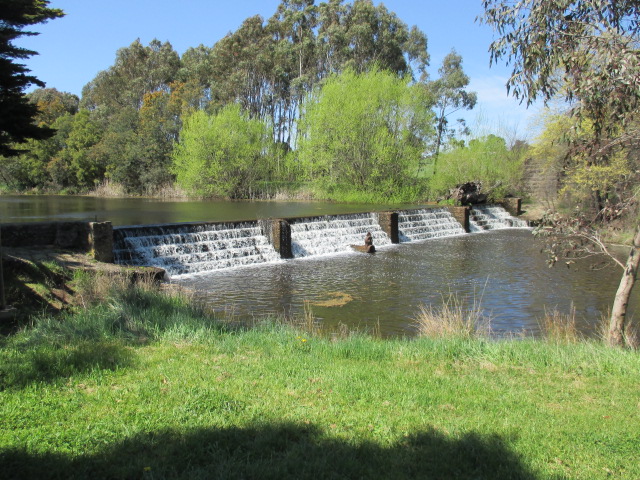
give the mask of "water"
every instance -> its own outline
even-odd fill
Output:
[[[374,244],[377,248],[391,244],[389,237],[381,230],[376,213],[372,213],[340,216],[328,216],[321,218],[300,219],[291,225],[292,250],[295,258],[339,253],[351,251],[351,245],[363,245],[365,236],[368,232],[372,234]]]
[[[439,304],[451,293],[463,298],[480,300],[497,334],[538,331],[537,319],[553,307],[566,314],[574,303],[580,328],[587,333],[594,331],[596,321],[611,305],[620,277],[619,268],[591,271],[586,264],[579,264],[570,270],[562,267],[548,268],[540,245],[527,229],[489,230],[481,235],[461,233],[446,213],[426,209],[422,212],[405,212],[400,214],[401,245],[389,245],[384,234],[379,235],[372,224],[359,227],[373,230],[377,254],[369,255],[355,252],[343,243],[330,255],[296,253],[301,257],[285,261],[275,260],[267,254],[262,257],[248,254],[260,249],[261,240],[247,247],[236,243],[225,250],[243,252],[226,258],[206,258],[215,248],[204,245],[215,240],[215,231],[198,238],[204,232],[194,232],[196,238],[170,242],[147,254],[154,258],[174,257],[173,263],[179,265],[175,282],[198,290],[198,295],[214,309],[237,317],[262,316],[268,313],[301,316],[306,304],[327,330],[337,329],[340,323],[366,330],[378,330],[385,336],[414,335],[413,320],[422,304]],[[116,225],[154,224],[202,221],[224,222],[266,218],[313,217],[365,211],[399,209],[403,206],[339,205],[313,202],[187,202],[144,199],[104,199],[89,197],[14,197],[0,196],[0,217],[2,222],[57,220],[110,220]],[[203,272],[184,261],[193,255],[200,255],[195,264],[211,262],[216,270]],[[251,266],[227,269],[239,259],[251,259]],[[630,313],[637,309],[640,290],[636,289],[630,305]],[[360,229],[350,242],[361,245],[365,234]],[[255,230],[247,233],[246,238],[260,235]],[[137,258],[140,263],[150,262],[148,258]],[[137,239],[143,247],[149,239]]]
[[[505,209],[500,206],[494,205],[477,205],[470,209],[470,232],[483,232],[481,231],[509,228],[523,228],[527,226],[526,221],[512,217]]]
[[[451,214],[447,208],[433,208],[431,209],[423,209],[399,212],[398,220],[399,226],[399,237],[401,242],[419,241],[432,238],[447,237],[457,235],[462,235],[466,233],[462,226]]]
[[[165,200],[146,198],[108,198],[81,196],[59,196],[55,195],[35,196],[0,196],[0,222],[5,223],[49,221],[111,221],[114,226],[162,224],[169,224],[187,222],[227,222],[274,218],[311,217],[317,216],[412,208],[417,206],[403,205],[342,204],[323,202],[301,201],[239,201],[207,200],[201,201]]]
[[[115,229],[114,256],[115,263],[130,265],[155,266],[163,268],[172,276],[189,274],[281,261],[279,255],[268,241],[257,221],[235,224],[167,225]]]
[[[566,314],[574,305],[580,330],[593,335],[599,318],[611,305],[621,272],[613,267],[599,271],[590,271],[587,264],[577,265],[570,270],[560,267],[549,269],[539,243],[527,229],[504,229],[481,234],[463,235],[402,244],[379,249],[375,255],[353,253],[332,257],[308,257],[251,268],[223,271],[180,279],[179,283],[199,291],[200,298],[217,311],[240,318],[259,317],[269,313],[301,317],[306,304],[327,331],[336,331],[341,323],[353,328],[379,332],[385,336],[415,335],[414,321],[421,304],[439,304],[451,294],[470,301],[479,301],[487,315],[491,317],[492,327],[497,336],[524,332],[535,334],[539,332],[538,319],[547,311],[555,308]],[[638,305],[638,290],[631,303],[631,311]]]

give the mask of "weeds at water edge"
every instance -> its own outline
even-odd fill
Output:
[[[571,304],[570,312],[567,314],[560,312],[555,308],[551,310],[545,309],[545,315],[538,320],[541,331],[547,341],[564,344],[570,344],[579,342],[582,338],[578,330],[576,322],[576,313],[575,306]]]
[[[474,297],[471,303],[451,293],[447,298],[443,297],[443,302],[439,305],[421,305],[419,314],[415,317],[415,323],[419,336],[434,338],[473,338],[486,337],[490,335],[490,317],[485,314],[481,304],[481,298]]]

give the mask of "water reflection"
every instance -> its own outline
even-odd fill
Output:
[[[203,274],[175,280],[201,292],[202,298],[217,311],[232,310],[236,316],[260,316],[268,313],[302,315],[305,301],[311,304],[312,311],[326,329],[335,331],[340,323],[370,331],[379,329],[384,336],[414,335],[413,320],[421,304],[437,304],[450,295],[481,301],[484,311],[492,317],[492,329],[499,335],[527,332],[533,334],[539,333],[538,320],[547,310],[556,308],[566,314],[574,304],[581,331],[592,334],[601,315],[608,310],[616,290],[620,272],[613,267],[595,272],[586,265],[579,265],[569,270],[563,267],[548,268],[539,244],[528,230],[504,230],[381,248],[375,255],[347,254],[330,257],[291,260],[282,263]],[[353,298],[342,306],[338,300],[335,306],[321,306],[332,299]],[[631,306],[633,311],[639,297],[636,293]]]
[[[3,223],[44,221],[111,221],[114,226],[193,222],[202,221],[238,221],[268,218],[284,218],[360,212],[389,209],[418,208],[414,205],[335,204],[324,202],[312,202],[294,201],[290,202],[272,201],[238,201],[210,200],[202,201],[149,199],[145,198],[111,198],[72,196],[0,196],[0,218]]]

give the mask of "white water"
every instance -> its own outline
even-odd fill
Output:
[[[375,248],[392,244],[388,236],[381,228],[378,222],[378,215],[374,213],[366,213],[364,214],[357,214],[334,216],[328,216],[317,218],[301,219],[291,223],[291,238],[293,254],[295,258],[322,255],[326,255],[344,252],[352,251],[351,245],[364,245],[364,239],[367,232],[371,232]]]
[[[432,209],[425,209],[399,212],[398,221],[399,236],[401,242],[409,242],[466,234],[465,230],[447,208],[434,208]]]
[[[187,275],[245,266],[282,262],[280,256],[269,242],[258,222],[245,222],[228,224],[168,225],[125,227],[115,230],[116,241],[114,255],[116,263],[143,266],[155,266],[165,269],[170,276]],[[295,258],[328,255],[353,251],[352,245],[364,245],[364,237],[369,231],[377,248],[391,245],[391,240],[381,228],[376,213],[364,213],[299,219],[290,221],[292,252]],[[401,242],[411,242],[466,234],[463,228],[447,208],[399,211],[398,218],[399,238]],[[475,206],[470,213],[470,226],[472,232],[503,228],[526,227],[526,222],[512,217],[500,206]]]
[[[260,226],[254,223],[220,224],[163,227],[159,226],[130,228],[119,231],[123,234],[115,246],[114,253],[116,263],[132,265],[157,266],[164,269],[172,276],[205,272],[235,267],[280,261],[280,256],[262,233]]]
[[[511,216],[503,207],[495,205],[477,205],[470,209],[470,229],[471,233],[492,230],[508,228],[527,228],[528,225],[526,221]]]

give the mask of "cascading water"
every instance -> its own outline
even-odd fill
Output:
[[[128,265],[163,267],[171,276],[203,272],[248,265],[280,261],[280,257],[269,242],[257,222],[244,222],[246,223],[225,224],[171,225],[126,227],[114,229],[114,257],[116,263]]]
[[[398,217],[398,223],[399,237],[401,242],[409,242],[466,234],[465,230],[453,216],[447,208],[433,208],[399,212]]]
[[[300,219],[291,223],[291,244],[294,258],[345,252],[350,251],[352,245],[363,245],[366,232],[371,232],[375,248],[392,244],[389,237],[381,228],[378,222],[378,217],[376,213],[366,213],[364,214],[357,214]]]
[[[469,217],[470,229],[471,232],[480,232],[488,230],[492,230],[508,228],[527,228],[528,225],[526,221],[511,216],[503,207],[496,205],[477,205],[471,208]]]

